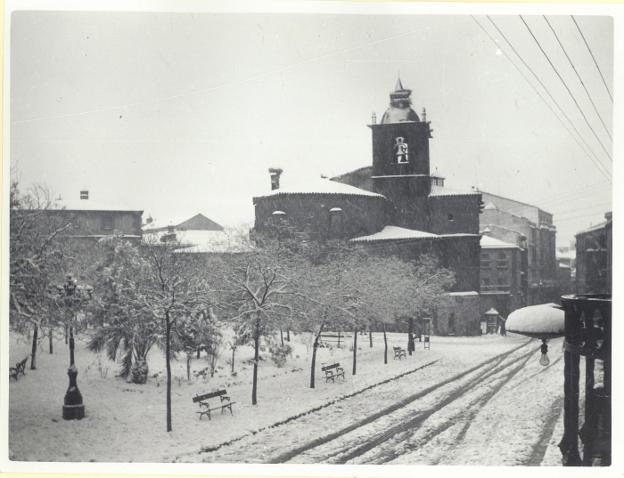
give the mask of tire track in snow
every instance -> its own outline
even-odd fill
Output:
[[[397,380],[433,365],[440,360],[437,359],[419,366],[413,369],[391,377],[382,381],[374,383],[349,394],[343,395],[322,404],[318,406],[274,423],[221,443],[216,445],[202,448],[198,451],[190,454],[201,453],[208,453],[216,451],[224,447],[229,446],[248,437],[256,435],[267,430],[276,428],[298,419],[319,411],[323,409],[354,397],[367,391]],[[178,460],[181,456],[176,457]]]
[[[493,369],[489,369],[479,375],[468,384],[460,387],[445,397],[435,406],[424,412],[420,413],[410,420],[404,421],[397,425],[388,429],[354,449],[334,462],[341,464],[358,457],[386,442],[391,440],[397,442],[404,441],[406,436],[413,435],[424,423],[429,417],[465,396],[467,392],[477,389],[493,376],[509,368],[512,364],[502,365],[503,359]],[[538,349],[534,349],[518,358],[523,361],[502,377],[495,378],[493,382],[500,381],[491,391],[487,391],[485,395],[479,397],[441,426],[442,432],[457,423],[453,420],[458,416],[468,413],[464,427],[460,430],[458,437],[463,437],[472,418],[471,414],[476,415],[477,408],[484,405],[507,383],[521,370],[529,359]],[[431,439],[440,433],[433,433]],[[390,459],[397,458],[397,454]]]
[[[521,364],[510,371],[504,376],[495,378],[493,382],[500,381],[500,383],[490,390],[472,400],[464,407],[459,412],[455,413],[442,423],[431,430],[423,437],[412,443],[408,442],[409,435],[414,436],[417,430],[407,430],[394,438],[394,442],[407,441],[406,446],[398,454],[394,449],[389,452],[381,451],[366,461],[368,463],[382,464],[387,463],[397,458],[401,455],[414,451],[443,433],[451,427],[465,421],[464,425],[459,431],[457,435],[457,443],[459,443],[464,437],[472,420],[483,406],[500,391],[502,387],[506,384],[521,370],[536,351],[532,350],[518,358],[517,360],[523,360]],[[473,382],[474,386],[464,388],[462,394],[475,389],[484,384],[486,380],[508,369],[512,364],[500,366],[500,362],[497,367],[489,371],[481,376],[478,382]],[[442,410],[443,406],[437,408],[434,413]]]
[[[491,364],[496,363],[495,367],[511,355],[517,351],[533,342],[532,339],[508,351],[488,359],[472,367],[416,393],[367,417],[337,431],[318,438],[298,447],[281,454],[268,461],[268,463],[275,464],[288,462],[297,456],[335,440],[346,434],[363,427],[400,409],[404,408],[416,400],[430,394],[440,388],[467,375]],[[420,415],[409,421],[411,427],[422,417]],[[478,376],[479,378],[489,373],[491,369],[487,369]],[[379,437],[382,442],[386,440]],[[358,450],[362,448],[358,446]],[[462,391],[458,396],[461,396]]]
[[[553,434],[562,411],[563,405],[563,397],[559,397],[552,402],[550,410],[539,438],[537,442],[533,447],[532,453],[526,461],[521,464],[524,466],[540,466],[544,458],[550,440]]]

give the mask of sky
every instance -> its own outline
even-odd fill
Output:
[[[560,117],[561,122],[530,85],[541,87],[484,15],[393,15],[44,12],[13,12],[11,23],[10,157],[12,175],[24,190],[33,184],[45,184],[56,197],[78,199],[80,189],[88,189],[94,202],[139,209],[161,222],[202,213],[226,226],[253,221],[252,197],[270,190],[268,167],[284,168],[283,182],[343,173],[372,163],[370,122],[373,111],[381,118],[398,75],[405,87],[412,90],[413,107],[419,114],[424,106],[434,132],[430,142],[431,170],[445,177],[447,187],[480,189],[536,205],[554,214],[558,245],[568,245],[576,232],[601,222],[612,201],[611,166],[612,105],[603,82],[570,16],[547,16],[594,102],[597,114],[550,28],[541,15],[524,18],[572,94],[563,85],[518,15],[491,17],[575,125],[570,126],[544,90],[540,93]],[[613,25],[610,17],[578,16],[577,20],[609,87],[613,92]],[[574,100],[595,132],[588,127]],[[507,56],[523,71],[528,83]]]

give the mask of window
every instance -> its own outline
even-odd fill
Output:
[[[114,223],[113,216],[109,214],[107,214],[103,216],[102,221],[102,229],[106,231],[110,231],[113,230]]]
[[[450,221],[454,221],[454,217],[453,214],[449,213],[448,216],[448,220]]]
[[[501,251],[499,251],[497,256],[496,265],[497,269],[507,269],[508,265],[508,261],[505,252]]]
[[[482,253],[484,252],[481,253],[480,264],[481,268],[487,269],[490,268],[490,257],[488,253]]]

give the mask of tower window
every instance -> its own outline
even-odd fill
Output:
[[[450,221],[454,221],[454,217],[452,213],[449,213],[448,216],[448,220]]]

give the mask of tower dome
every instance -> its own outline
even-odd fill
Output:
[[[419,122],[420,120],[417,114],[411,107],[411,101],[410,96],[412,91],[403,87],[403,86],[399,77],[395,86],[395,91],[390,93],[390,104],[383,116],[381,120],[381,124],[386,124],[408,122]]]

